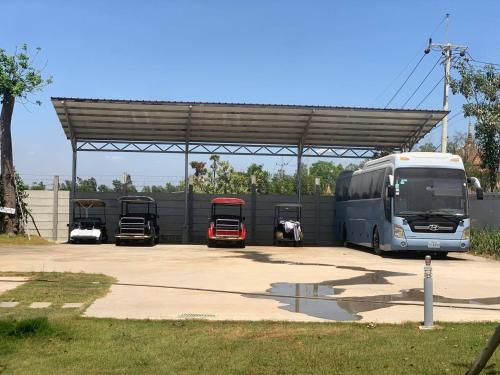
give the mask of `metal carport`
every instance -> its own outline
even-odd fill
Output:
[[[164,153],[181,153],[185,155],[185,182],[188,186],[188,154],[211,154],[293,156],[297,157],[297,176],[299,176],[302,157],[355,158],[370,158],[377,151],[396,151],[409,150],[449,113],[441,110],[414,110],[319,106],[157,101],[118,100],[55,97],[51,99],[66,136],[71,142],[73,152],[71,200],[76,194],[77,151],[86,151]],[[186,188],[185,227],[187,231],[187,190]],[[298,199],[300,200],[300,178],[298,178]]]

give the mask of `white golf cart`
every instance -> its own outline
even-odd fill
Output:
[[[97,199],[75,199],[73,209],[73,218],[70,230],[70,243],[89,242],[106,243],[108,239],[106,228],[105,203],[104,201]],[[91,216],[89,215],[89,211],[93,211]]]

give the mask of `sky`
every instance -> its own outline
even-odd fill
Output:
[[[25,181],[42,180],[49,184],[55,174],[69,180],[71,171],[71,147],[63,132],[50,101],[51,96],[121,99],[260,103],[376,107],[385,106],[420,58],[431,34],[435,43],[444,42],[444,14],[450,13],[449,39],[451,43],[468,45],[471,56],[482,61],[500,63],[500,1],[399,1],[314,1],[268,0],[237,1],[231,0],[109,1],[0,0],[0,47],[11,53],[21,44],[43,48],[36,62],[45,67],[44,74],[53,76],[54,82],[31,100],[41,100],[42,106],[16,103],[13,118],[14,163]],[[99,183],[108,183],[127,171],[138,186],[181,180],[184,171],[182,155],[134,154],[80,152],[78,156],[78,175],[84,177],[95,176]],[[428,54],[390,106],[400,108],[436,62],[439,51]],[[291,172],[296,168],[296,158],[224,156],[240,171],[253,162],[263,164],[273,173],[282,165]],[[415,107],[443,75],[443,68],[439,64],[405,108]],[[442,109],[442,87],[438,87],[420,107],[428,109]],[[450,135],[467,130],[468,120],[459,114],[450,123]],[[463,101],[459,96],[450,96],[451,117],[460,112]],[[440,144],[440,127],[423,140]],[[209,156],[195,155],[189,160],[206,160]],[[305,159],[310,164],[317,159]]]

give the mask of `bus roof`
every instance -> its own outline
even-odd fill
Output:
[[[362,170],[373,169],[380,166],[391,165],[395,168],[404,167],[439,167],[444,168],[459,169],[463,170],[464,168],[463,162],[460,156],[449,153],[431,152],[405,152],[385,156],[378,159],[368,161],[363,167]]]

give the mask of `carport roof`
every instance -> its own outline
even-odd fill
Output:
[[[387,109],[321,106],[190,102],[92,99],[53,97],[52,102],[67,138],[73,142],[96,143],[110,142],[137,143],[182,143],[293,146],[302,145],[306,147],[335,147],[395,150],[411,147],[441,121],[448,112],[440,110]]]

